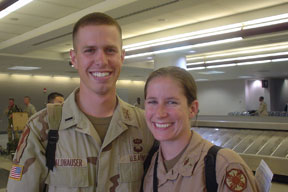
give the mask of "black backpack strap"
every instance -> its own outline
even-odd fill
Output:
[[[159,141],[155,140],[152,147],[151,148],[144,162],[144,173],[142,179],[141,188],[141,192],[143,192],[144,189],[143,188],[144,179],[150,165],[152,160],[153,155],[158,151],[159,147]]]
[[[53,172],[53,168],[55,164],[55,157],[56,147],[59,137],[58,131],[59,129],[62,117],[62,105],[60,104],[47,104],[48,122],[49,127],[48,138],[48,143],[46,147],[46,155],[45,153],[46,159],[46,166],[48,167],[48,171],[52,170]]]
[[[216,178],[216,159],[218,151],[222,148],[221,147],[214,145],[209,149],[209,150],[207,154],[204,159],[205,163],[205,172],[206,186],[207,192],[217,192],[218,186]]]
[[[45,153],[46,159],[46,166],[47,166],[49,171],[52,170],[53,172],[53,168],[55,164],[55,159],[56,145],[58,141],[59,136],[58,134],[58,130],[49,130],[48,135],[48,143],[46,149],[46,155]]]

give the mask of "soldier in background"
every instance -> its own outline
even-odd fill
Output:
[[[19,135],[18,131],[13,131],[13,113],[16,112],[20,112],[21,110],[14,102],[14,98],[9,98],[9,103],[8,107],[5,112],[8,118],[8,126],[7,130],[8,134],[8,141],[10,144],[13,140],[13,134],[14,132],[14,139],[18,140],[19,139]]]
[[[25,96],[24,98],[24,102],[25,106],[23,111],[27,113],[28,114],[28,118],[29,118],[34,114],[37,112],[35,107],[32,103],[31,105],[31,98],[29,96]]]
[[[64,97],[61,93],[55,92],[53,92],[49,94],[48,97],[48,101],[46,102],[51,103],[63,103],[64,101]]]
[[[264,98],[265,97],[261,96],[259,98],[259,107],[257,111],[256,112],[257,115],[262,116],[268,116],[267,108],[267,104],[264,102]]]
[[[134,102],[134,106],[137,107],[141,108],[141,101],[140,97],[137,97],[137,100],[135,104]]]

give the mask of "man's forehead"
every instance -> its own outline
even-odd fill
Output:
[[[122,38],[120,35],[119,31],[116,26],[112,25],[91,25],[93,24],[89,25],[81,26],[78,31],[76,35],[76,39],[75,39],[77,44],[79,43],[79,39],[83,44],[83,40],[86,41],[88,42],[86,43],[92,43],[91,45],[86,45],[89,46],[93,46],[93,44],[91,41],[93,40],[93,31],[92,32],[91,28],[97,28],[94,32],[98,30],[101,36],[101,39],[104,39],[108,42],[106,43],[110,42],[112,46],[119,43],[116,41],[119,41],[121,47],[122,43]],[[91,36],[84,33],[90,33],[92,34]],[[117,34],[116,36],[114,35]],[[96,43],[98,43],[97,41]]]

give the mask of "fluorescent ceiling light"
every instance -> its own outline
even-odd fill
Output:
[[[288,13],[284,14],[273,16],[262,18],[249,21],[243,22],[244,25],[251,25],[256,24],[263,23],[271,21],[275,21],[276,20],[288,18],[288,14],[286,14]]]
[[[288,55],[288,52],[279,52],[275,53],[266,54],[256,55],[248,56],[240,57],[232,58],[222,59],[216,60],[206,61],[206,63],[215,63],[222,62],[231,61],[244,60],[248,59],[261,58],[266,57],[277,56]]]
[[[252,76],[239,76],[239,78],[246,78],[244,79],[248,78],[252,78]]]
[[[25,70],[23,71],[35,70],[40,69],[40,67],[36,67],[24,66],[16,66],[8,68],[10,70]]]
[[[263,23],[257,24],[249,26],[244,26],[243,29],[249,29],[261,27],[273,25],[277,24],[284,23],[288,22],[288,19],[281,19],[283,20],[279,20]]]
[[[187,33],[171,36],[166,37],[152,40],[146,41],[128,45],[123,46],[124,49],[126,49],[126,51],[132,48],[140,47],[150,45],[148,46],[153,45],[158,43],[171,41],[184,38],[196,37],[199,38],[204,37],[203,35],[207,35],[205,37],[209,36],[226,33],[233,32],[239,30],[241,30],[242,24],[238,23],[236,24],[234,24],[213,28]]]
[[[187,68],[187,71],[196,70],[202,70],[206,68],[204,67],[195,67],[193,68]]]
[[[199,72],[197,73],[207,75],[214,74],[222,74],[226,72],[220,71],[206,71],[204,72]]]
[[[202,30],[176,35],[166,37],[147,41],[132,44],[123,46],[123,47],[126,51],[130,51],[140,49],[156,46],[184,41],[206,37],[217,35],[239,31],[247,29],[260,27],[278,24],[281,23],[288,22],[288,14],[283,14],[281,15],[274,16],[243,22],[244,23],[239,23],[213,28]]]
[[[243,38],[241,37],[235,37],[235,38],[220,40],[214,41],[203,43],[193,45],[193,48],[202,47],[213,45],[222,44],[230,42],[233,42],[243,40]]]
[[[206,57],[190,57],[185,59],[188,61],[197,60],[205,59],[204,58]]]
[[[248,65],[257,64],[268,63],[272,61],[270,60],[262,60],[260,61],[255,61],[247,62],[237,63],[238,66],[241,65],[239,66],[244,65]]]
[[[185,41],[189,40],[202,38],[205,37],[217,35],[239,31],[241,30],[241,27],[237,27],[239,28],[222,31],[219,31],[211,33],[196,35],[188,37],[182,38],[178,38],[176,39],[163,41],[155,43],[149,44],[138,46],[132,46],[132,45],[122,47],[128,52],[129,51],[130,51],[142,49],[152,47],[174,43]],[[130,47],[132,48],[129,48]]]
[[[275,50],[284,49],[288,48],[288,45],[285,45],[281,46],[277,45],[277,46],[265,48],[255,49],[248,49],[243,51],[233,52],[221,54],[209,55],[205,57],[207,58],[220,57],[224,56],[228,56],[241,54],[254,53],[258,52],[271,51]]]
[[[272,59],[272,62],[279,62],[288,61],[288,58],[281,58],[277,59]]]
[[[202,81],[208,81],[210,79],[196,79],[195,81],[197,82]]]
[[[166,49],[150,52],[141,53],[132,55],[125,56],[125,59],[135,58],[139,57],[148,56],[159,54],[172,52],[177,51],[186,50],[198,47],[202,47],[209,46],[217,44],[221,44],[225,43],[238,41],[242,40],[242,37],[236,37],[234,38],[221,40],[208,42],[206,43],[201,43],[193,45],[184,46],[172,48]]]
[[[22,7],[33,1],[34,0],[19,0],[17,1],[11,5],[0,12],[0,19],[6,16],[12,12],[13,12]]]
[[[230,67],[238,65],[235,63],[231,63],[233,64],[225,64],[221,65],[207,66],[206,68],[210,69],[211,68],[219,68]]]
[[[187,62],[186,66],[198,65],[206,63],[203,61],[200,62],[188,63]]]

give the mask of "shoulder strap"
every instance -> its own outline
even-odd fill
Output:
[[[144,162],[144,173],[142,179],[141,188],[141,192],[143,192],[144,188],[143,190],[144,179],[150,165],[152,160],[153,155],[158,151],[159,147],[159,141],[155,140],[152,147],[151,148]]]
[[[205,163],[205,172],[206,186],[207,192],[217,192],[218,186],[216,178],[216,159],[218,151],[222,148],[221,147],[214,145],[209,149],[209,150],[207,154],[204,159]]]
[[[56,146],[59,137],[58,132],[60,125],[62,117],[62,104],[47,104],[48,123],[49,127],[48,138],[48,143],[46,147],[46,155],[45,153],[46,159],[46,166],[47,166],[49,171],[52,170],[53,172],[53,168],[55,164],[55,158]]]

